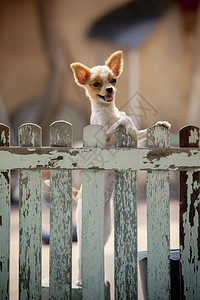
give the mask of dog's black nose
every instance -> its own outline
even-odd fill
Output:
[[[113,88],[111,86],[110,88],[106,88],[106,91],[111,94],[113,90]]]

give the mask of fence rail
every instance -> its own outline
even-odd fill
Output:
[[[77,148],[55,147],[44,147],[40,148],[36,147],[31,148],[27,147],[19,148],[21,147],[0,147],[0,152],[1,160],[0,165],[1,169],[36,169],[41,170],[52,169],[68,169],[72,170],[83,169],[87,170],[91,169],[106,170],[112,169],[117,170],[163,170],[176,171],[193,170],[200,170],[200,149],[198,148],[153,148],[115,148],[111,149],[97,148]]]
[[[19,181],[20,188],[19,263],[19,299],[42,299],[41,278],[41,170],[51,169],[50,244],[50,276],[49,299],[76,299],[72,288],[71,269],[72,247],[71,233],[72,229],[72,182],[71,171],[77,169],[83,170],[83,221],[82,254],[83,284],[82,295],[83,299],[105,299],[104,272],[103,226],[104,194],[104,170],[115,170],[115,192],[114,196],[115,206],[115,251],[114,255],[115,267],[115,299],[138,299],[137,275],[137,170],[147,170],[147,238],[148,264],[147,269],[148,299],[171,299],[170,273],[169,196],[169,171],[173,170],[180,171],[180,249],[181,257],[180,261],[181,271],[180,281],[182,299],[198,299],[200,292],[200,233],[199,229],[200,203],[200,129],[191,125],[180,130],[180,148],[171,148],[169,142],[169,132],[165,127],[155,126],[148,130],[146,148],[137,148],[137,142],[132,140],[126,134],[124,127],[119,127],[115,134],[115,146],[110,149],[105,149],[105,132],[101,126],[87,126],[83,132],[84,148],[72,148],[72,126],[68,123],[63,121],[53,122],[50,128],[51,147],[42,147],[41,135],[42,131],[40,127],[34,124],[24,124],[19,129],[19,147],[9,147],[9,128],[1,123],[0,128],[0,299],[9,299],[10,237],[10,170],[16,169],[20,170]]]

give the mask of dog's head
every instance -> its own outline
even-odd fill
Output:
[[[116,82],[117,78],[121,75],[123,67],[123,56],[122,51],[115,52],[106,60],[105,65],[100,66],[96,66],[90,69],[84,65],[80,63],[74,63],[70,65],[73,71],[75,80],[77,84],[85,88],[87,94],[91,101],[99,101],[103,103],[111,103],[115,99],[116,87]]]

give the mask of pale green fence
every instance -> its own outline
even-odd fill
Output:
[[[72,186],[71,171],[77,169],[83,169],[83,225],[82,254],[83,286],[81,294],[83,300],[103,299],[108,296],[108,289],[104,284],[104,249],[103,245],[104,203],[104,170],[115,170],[115,246],[115,299],[138,299],[137,272],[137,189],[136,179],[138,170],[147,170],[147,214],[148,261],[147,272],[148,298],[154,300],[171,298],[170,276],[169,191],[169,170],[181,171],[181,242],[180,246],[181,256],[181,276],[182,296],[189,300],[198,298],[200,294],[200,232],[199,228],[200,204],[199,192],[200,188],[199,172],[200,168],[199,128],[190,126],[181,131],[181,137],[182,145],[190,148],[169,148],[169,132],[165,127],[156,126],[148,129],[147,148],[137,148],[136,143],[127,136],[123,127],[118,128],[115,137],[115,148],[105,149],[105,131],[99,126],[89,126],[85,128],[83,134],[84,148],[71,148],[72,129],[69,123],[63,121],[53,123],[50,129],[51,147],[42,147],[41,136],[41,128],[33,124],[24,124],[19,129],[19,147],[9,147],[9,130],[5,125],[0,125],[0,284],[0,299],[9,299],[10,237],[10,170],[19,169],[20,195],[20,219],[19,234],[20,238],[19,267],[19,299],[41,299],[43,292],[41,281],[41,170],[51,169],[50,272],[49,299],[75,299],[76,293],[72,289],[72,273],[71,269],[72,255]]]

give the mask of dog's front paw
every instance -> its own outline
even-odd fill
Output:
[[[114,130],[112,126],[106,131],[106,135],[109,139],[113,133],[115,129],[114,127]]]
[[[138,136],[138,131],[129,129],[128,130],[127,128],[126,133],[132,138],[130,139],[137,140]]]
[[[167,128],[168,129],[172,128],[171,127],[171,124],[167,121],[159,121],[155,124],[158,125],[163,126]]]
[[[125,119],[123,117],[121,118],[117,121],[111,126],[110,126],[106,132],[106,135],[110,137],[115,131],[116,130],[118,126],[122,125],[126,125]]]

